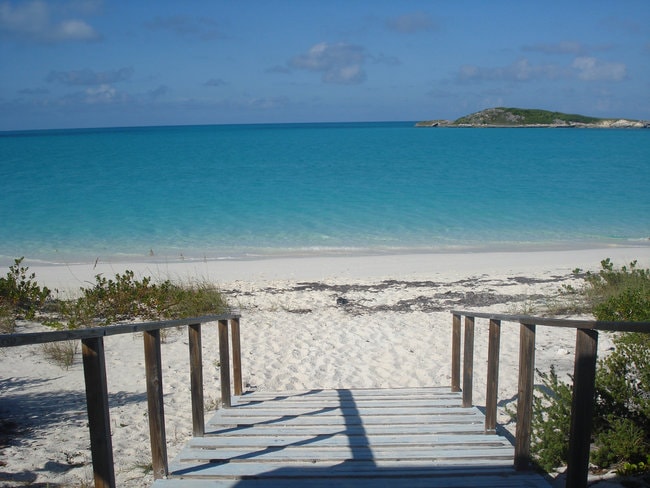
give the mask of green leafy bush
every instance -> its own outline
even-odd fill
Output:
[[[15,330],[15,321],[14,310],[7,304],[0,302],[0,334],[4,334],[13,333]]]
[[[18,258],[5,277],[0,278],[0,333],[12,333],[15,329],[15,318],[21,314],[28,318],[35,319],[35,312],[41,310],[46,301],[53,305],[46,310],[47,314],[38,317],[44,325],[57,329],[73,329],[132,320],[160,320],[223,313],[229,310],[227,302],[217,287],[211,284],[198,282],[185,285],[173,283],[169,279],[156,284],[150,277],[136,278],[134,272],[129,270],[112,278],[96,275],[94,284],[88,288],[81,288],[81,297],[73,300],[52,300],[50,289],[38,286],[34,272],[30,274],[28,268],[21,265],[23,258]]]
[[[23,256],[14,261],[5,277],[0,277],[0,303],[7,307],[12,307],[15,311],[24,313],[26,318],[33,318],[36,312],[45,302],[49,298],[51,293],[49,289],[45,287],[41,288],[35,280],[35,273],[28,274],[28,267],[22,266]]]
[[[532,434],[531,450],[535,453],[537,462],[544,470],[549,471],[566,461],[568,453],[569,430],[570,426],[572,391],[571,386],[559,380],[553,364],[549,373],[538,372],[542,381],[542,387],[537,389],[540,394],[534,398],[533,407],[535,414],[532,419]]]
[[[229,309],[225,299],[215,286],[208,284],[198,284],[182,286],[167,280],[156,284],[148,277],[137,280],[133,271],[128,270],[121,274],[115,275],[115,279],[108,279],[97,274],[95,284],[90,288],[81,288],[82,296],[76,300],[62,304],[62,319],[68,323],[70,328],[76,328],[97,325],[106,325],[117,322],[136,319],[147,320],[157,320],[201,315],[212,313],[221,313]]]
[[[650,334],[636,333],[620,333],[613,338],[614,350],[606,357],[598,361],[596,380],[596,400],[593,424],[594,447],[590,459],[593,464],[602,468],[632,466],[637,470],[647,469],[647,456],[650,451]],[[601,262],[601,269],[598,273],[585,275],[585,287],[577,291],[589,306],[597,319],[604,321],[650,321],[650,270],[638,269],[636,261],[617,269],[608,258]],[[533,423],[533,440],[531,448],[539,464],[547,470],[566,462],[571,400],[571,386],[558,380],[552,368],[550,374],[541,374],[545,388],[536,399]]]

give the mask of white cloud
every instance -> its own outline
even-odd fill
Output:
[[[424,31],[429,31],[434,30],[436,26],[428,13],[424,12],[415,12],[417,13],[405,14],[397,17],[391,18],[386,21],[386,26],[388,29],[402,33],[414,33]]]
[[[506,66],[494,67],[482,67],[474,65],[464,65],[460,67],[456,77],[460,82],[490,81],[522,82],[540,80],[579,79],[586,81],[620,81],[626,78],[627,72],[626,65],[622,63],[606,62],[593,57],[581,56],[575,58],[570,65],[550,64],[533,64],[527,58],[522,58]]]
[[[100,35],[85,20],[70,18],[55,19],[57,12],[53,12],[49,4],[39,0],[18,3],[14,5],[8,1],[0,4],[0,36],[7,38],[25,41],[52,43],[70,41],[92,41],[100,39]]]
[[[620,81],[626,78],[627,72],[626,65],[622,63],[606,62],[593,57],[582,56],[575,58],[571,66],[577,71],[577,75],[580,79],[588,81]]]
[[[534,79],[555,79],[562,76],[563,70],[556,65],[549,64],[543,65],[537,65],[531,64],[527,58],[522,58],[507,66],[501,67],[481,67],[473,65],[465,65],[460,68],[456,78],[460,81],[516,81],[520,82],[527,81]]]
[[[315,45],[306,53],[295,57],[290,61],[290,65],[295,68],[322,73],[322,80],[327,83],[350,84],[355,84],[363,82],[366,76],[362,66],[366,60],[366,55],[362,47],[345,43],[329,44],[324,42]]]
[[[97,87],[87,88],[84,92],[85,96],[83,101],[88,104],[106,103],[110,103],[115,101],[117,94],[117,90],[109,85],[104,84]]]

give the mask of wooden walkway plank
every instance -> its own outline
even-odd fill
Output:
[[[227,426],[222,426],[217,430],[207,432],[206,436],[217,436],[227,442],[226,438],[244,436],[286,436],[303,435],[316,436],[333,435],[343,433],[348,436],[377,434],[392,434],[415,435],[422,433],[422,426],[418,424],[379,424],[353,425],[343,426],[339,423],[328,425],[292,425],[289,429],[284,425],[267,425],[257,426],[253,425]],[[457,421],[455,422],[450,421],[445,423],[430,424],[425,431],[432,434],[484,434],[484,427],[479,416],[474,423],[462,423],[467,419],[460,417],[445,418]]]
[[[473,445],[477,444],[500,445],[510,446],[508,439],[480,434],[432,434],[419,432],[412,434],[404,434],[350,435],[345,431],[338,431],[330,434],[313,436],[308,434],[296,435],[277,434],[270,436],[230,436],[227,441],[227,447],[252,447],[261,446],[270,447],[279,446],[302,445],[308,442],[317,442],[320,447],[345,446],[366,445],[370,447],[377,446],[422,446],[433,447],[443,445]],[[192,438],[187,447],[205,449],[216,449],[223,448],[225,444],[222,438],[212,437]]]
[[[451,393],[449,388],[413,388],[390,390],[321,390],[294,392],[255,392],[232,398],[232,407],[219,410],[206,424],[206,436],[193,438],[171,463],[169,479],[155,481],[154,488],[254,487],[343,486],[367,487],[371,486],[412,487],[439,486],[458,487],[549,487],[548,483],[538,474],[514,471],[514,447],[505,437],[484,433],[484,417],[476,407],[461,408],[462,393]]]

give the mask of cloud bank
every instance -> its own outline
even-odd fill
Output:
[[[59,18],[66,10],[62,4],[55,4],[54,8],[48,3],[38,0],[24,2],[20,2],[14,5],[10,2],[0,3],[0,36],[10,40],[43,43],[53,43],[83,41],[96,41],[102,38],[100,34],[84,20],[73,18]],[[60,12],[55,8],[60,6]]]

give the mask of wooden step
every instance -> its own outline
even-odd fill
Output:
[[[364,487],[421,487],[425,486],[474,487],[548,487],[546,480],[537,474],[516,472],[513,468],[514,448],[505,437],[484,433],[484,415],[476,408],[461,408],[461,393],[453,393],[447,388],[407,388],[409,389],[311,390],[284,392],[254,392],[233,398],[233,408],[218,410],[207,423],[205,437],[191,439],[171,463],[169,479],[155,481],[154,488],[255,487],[345,486]]]

